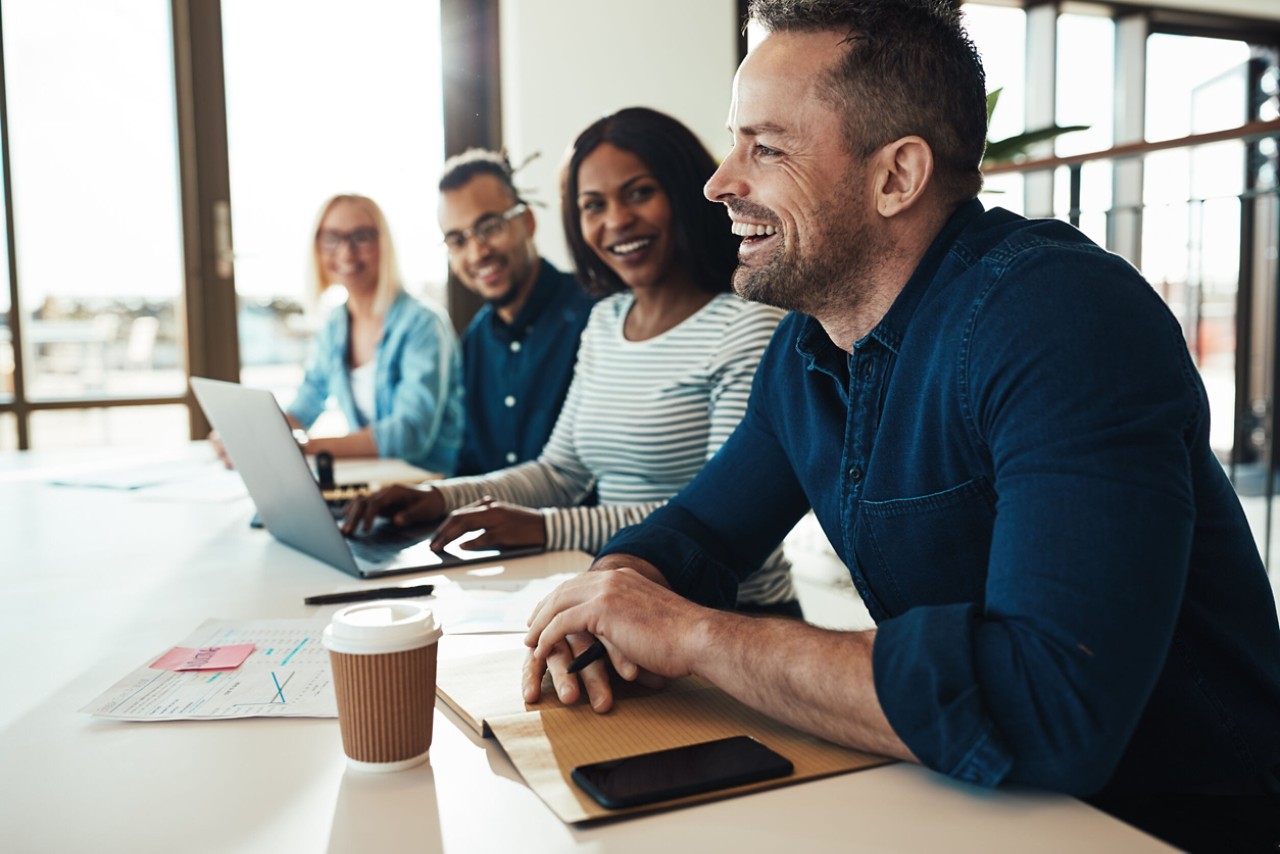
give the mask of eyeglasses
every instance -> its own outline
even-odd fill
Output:
[[[506,235],[511,220],[524,213],[527,208],[524,203],[519,203],[505,212],[488,214],[478,219],[472,227],[461,231],[452,231],[445,234],[443,241],[450,254],[459,254],[464,251],[469,240],[474,237],[483,244],[487,244]]]
[[[317,242],[321,250],[326,253],[333,253],[339,250],[344,241],[350,245],[352,252],[359,253],[376,245],[379,235],[378,229],[372,228],[362,228],[346,232],[331,230],[322,230],[317,237]]]

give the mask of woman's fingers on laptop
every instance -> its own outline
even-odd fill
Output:
[[[346,535],[369,530],[379,516],[386,517],[397,526],[412,526],[433,522],[441,518],[445,512],[443,497],[434,489],[403,486],[391,486],[365,497],[353,500],[345,512],[342,529]]]
[[[389,504],[381,515],[388,516],[395,524],[406,527],[425,524],[437,521],[446,514],[443,496],[438,491],[428,487],[423,488],[409,487],[391,487],[383,492],[394,492],[393,504]]]
[[[438,552],[462,536],[472,531],[483,529],[483,533],[465,543],[465,548],[479,549],[509,546],[545,545],[546,537],[545,524],[542,514],[535,510],[486,498],[456,510],[447,517],[432,537],[432,548]]]
[[[388,516],[400,509],[407,499],[400,493],[409,491],[404,487],[393,486],[364,497],[354,499],[345,510],[342,528],[344,533],[350,534],[369,530],[378,516]]]

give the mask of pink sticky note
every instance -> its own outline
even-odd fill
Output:
[[[238,668],[256,647],[250,643],[215,647],[191,648],[175,647],[149,666],[153,669],[162,669],[174,671],[229,669]]]

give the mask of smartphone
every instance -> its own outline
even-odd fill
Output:
[[[643,805],[790,775],[794,770],[791,761],[747,735],[728,738],[579,766],[572,770],[572,780],[604,808],[615,809]]]

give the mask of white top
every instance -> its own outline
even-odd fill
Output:
[[[375,420],[376,410],[376,359],[371,359],[364,364],[349,371],[349,379],[354,404],[360,416],[367,425]]]
[[[434,484],[451,510],[487,495],[524,506],[544,508],[548,548],[596,552],[621,528],[638,522],[684,487],[725,441],[744,415],[755,370],[783,311],[720,293],[693,315],[663,334],[641,341],[628,341],[623,334],[624,321],[634,302],[633,294],[623,291],[597,303],[581,338],[573,381],[551,437],[538,459],[493,473]],[[772,604],[795,598],[787,563],[778,552],[739,588],[739,603]],[[594,488],[598,494],[599,506],[580,506]]]

